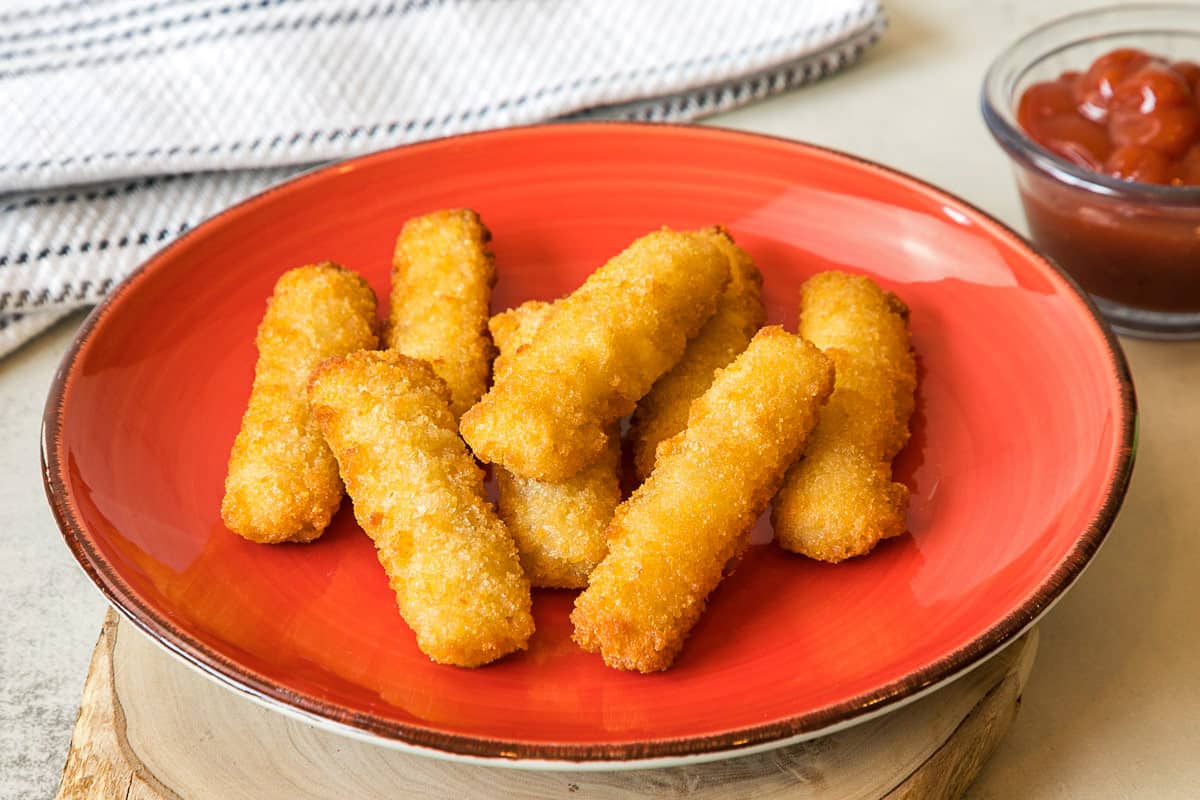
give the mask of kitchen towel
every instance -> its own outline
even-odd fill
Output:
[[[421,139],[546,120],[584,118],[685,122],[815,80],[853,61],[882,33],[885,18],[878,0],[254,0],[19,0],[0,6],[0,356],[7,353],[75,308],[95,303],[153,252],[220,209],[315,165]]]

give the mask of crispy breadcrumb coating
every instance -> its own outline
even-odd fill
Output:
[[[555,304],[549,302],[529,300],[516,307],[495,315],[489,320],[488,327],[498,351],[493,367],[494,379],[497,383],[507,378],[518,355],[526,350],[537,332],[555,309]]]
[[[619,433],[614,427],[609,430],[609,443],[598,460],[561,483],[550,483],[518,476],[499,465],[494,470],[499,496],[499,512],[516,541],[522,565],[533,586],[559,588],[581,588],[587,585],[588,576],[607,552],[606,529],[621,498],[619,470],[621,457]],[[553,309],[552,304],[531,301],[491,318],[490,329],[500,353],[495,363],[496,380],[503,379],[514,355],[527,345]]]
[[[406,221],[397,240],[393,258],[390,319],[385,336],[386,347],[429,362],[451,390],[453,411],[458,416],[475,404],[487,389],[494,350],[487,328],[491,291],[496,279],[492,258],[486,247],[491,235],[473,210],[458,209],[439,211]]]
[[[660,447],[657,463],[649,478],[619,507],[609,530],[610,553],[593,572],[588,587],[577,599],[572,616],[576,640],[586,651],[599,652],[610,667],[648,672],[669,668],[704,608],[708,596],[721,580],[726,565],[744,549],[749,532],[802,448],[834,383],[833,365],[820,351],[799,337],[775,326],[762,329],[730,366],[718,371],[709,389],[690,407],[687,428]]]
[[[516,355],[506,375],[462,419],[461,432],[479,459],[502,465],[520,476],[561,482],[597,460],[608,445],[610,425],[631,411],[656,380],[679,360],[688,339],[696,334],[712,314],[730,274],[726,258],[711,241],[698,235],[665,230],[644,236],[591,275],[579,290],[561,300],[528,346]]]
[[[337,460],[360,525],[372,537],[403,616],[416,635],[419,648],[435,662],[466,667],[480,666],[526,646],[534,628],[529,582],[523,574],[513,539],[484,496],[483,473],[459,438],[448,389],[427,364],[392,351],[364,351],[324,362],[314,373],[308,390],[313,413]]]
[[[831,563],[869,552],[880,541],[905,532],[909,488],[892,480],[892,460],[909,439],[908,422],[913,410],[916,373],[907,322],[908,310],[895,295],[883,292],[871,279],[829,271],[813,277],[802,286],[800,333],[826,352],[836,362],[836,389],[825,409],[802,459],[792,467],[773,505],[773,523],[778,543],[785,549]]]
[[[311,371],[324,359],[376,346],[376,298],[367,283],[356,274],[330,263],[295,268],[279,278],[257,333],[258,358],[250,398],[229,459],[221,515],[228,529],[259,543],[306,542],[320,537],[340,503],[343,491],[334,459],[309,413],[305,389]]]
[[[649,393],[640,400],[632,419],[629,435],[637,480],[643,481],[653,469],[656,449],[659,443],[674,436],[686,426],[689,406],[712,383],[714,371],[727,365],[744,350],[755,333],[765,323],[766,315],[762,297],[762,276],[749,255],[735,243],[724,228],[718,226],[698,232],[710,239],[727,257],[730,269],[730,281],[720,299],[714,314],[688,345],[680,361],[657,381]]]

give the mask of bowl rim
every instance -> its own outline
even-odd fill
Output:
[[[354,738],[411,752],[497,766],[551,769],[629,769],[710,761],[779,747],[856,724],[911,702],[969,671],[1019,637],[1049,610],[1081,574],[1105,540],[1126,495],[1134,465],[1137,440],[1137,400],[1129,366],[1117,338],[1078,283],[1023,236],[969,202],[909,174],[851,154],[787,138],[718,127],[679,124],[601,121],[540,124],[456,135],[391,148],[332,163],[294,177],[211,216],[147,259],[119,284],[83,321],[53,377],[42,418],[41,460],[45,493],[64,540],[85,573],[114,607],[163,648],[203,674],[269,708]],[[266,680],[197,640],[139,597],[97,550],[77,509],[67,480],[68,463],[62,434],[66,399],[80,356],[91,341],[99,324],[135,285],[172,263],[174,253],[208,232],[217,221],[271,204],[275,195],[315,183],[347,167],[366,168],[404,153],[474,139],[565,135],[586,131],[659,136],[686,136],[738,145],[767,145],[796,153],[814,154],[871,173],[972,211],[994,237],[1026,253],[1032,265],[1074,295],[1104,349],[1118,393],[1116,462],[1095,515],[1054,570],[1028,598],[976,638],[938,660],[895,681],[837,704],[775,721],[712,734],[619,743],[533,743],[438,731],[355,711],[290,690]]]
[[[1012,157],[1068,185],[1105,196],[1143,202],[1150,205],[1189,207],[1200,203],[1200,186],[1178,186],[1129,181],[1084,168],[1046,149],[1026,134],[1015,121],[1011,103],[1003,97],[1001,72],[1013,61],[1014,55],[1032,39],[1059,28],[1066,30],[1083,21],[1102,16],[1115,14],[1177,11],[1195,14],[1200,23],[1200,5],[1177,2],[1113,4],[1075,12],[1054,18],[1031,29],[1010,44],[996,56],[986,71],[980,94],[980,110],[990,133]],[[1121,35],[1121,31],[1111,31],[1101,34],[1089,34],[1081,30],[1071,41],[1058,45],[1051,51],[1039,53],[1037,60],[1080,44],[1099,41],[1111,36]],[[1032,64],[1022,59],[1020,70],[1025,71]],[[1200,36],[1200,26],[1194,32]]]

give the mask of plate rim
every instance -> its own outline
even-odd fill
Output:
[[[538,124],[467,133],[387,148],[308,170],[212,215],[142,262],[93,309],[81,324],[53,376],[44,411],[40,451],[44,492],[64,540],[85,574],[114,607],[164,649],[207,676],[272,709],[345,735],[416,753],[492,765],[558,769],[612,769],[696,763],[764,751],[855,725],[918,699],[997,654],[1041,618],[1076,581],[1105,540],[1126,495],[1135,462],[1138,412],[1135,388],[1127,359],[1116,337],[1092,301],[1073,278],[1020,233],[963,198],[898,169],[836,149],[784,137],[705,125],[599,121]],[[1027,599],[970,642],[907,676],[839,703],[772,722],[712,734],[616,743],[531,743],[439,731],[360,712],[281,687],[213,650],[171,623],[166,616],[145,603],[94,548],[81,518],[76,513],[65,477],[62,432],[64,399],[78,358],[97,327],[133,286],[223,219],[271,202],[272,196],[347,169],[389,159],[395,154],[474,139],[617,130],[645,135],[692,136],[703,139],[764,144],[840,160],[965,207],[993,227],[993,233],[1024,252],[1052,278],[1058,278],[1079,303],[1104,346],[1119,393],[1119,446],[1115,468],[1108,478],[1103,504],[1058,565]]]

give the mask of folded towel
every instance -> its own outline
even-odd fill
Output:
[[[0,14],[0,119],[0,356],[76,308],[94,303],[155,250],[223,208],[312,166],[389,146],[463,132],[566,118],[688,121],[811,81],[854,61],[882,32],[885,17],[877,0],[445,0],[39,0],[43,5],[11,5]]]

